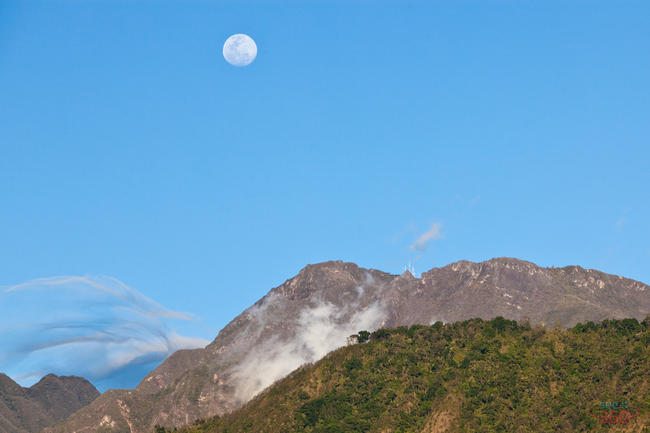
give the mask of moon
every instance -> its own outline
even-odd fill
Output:
[[[239,67],[246,66],[253,62],[257,54],[257,47],[254,40],[246,34],[234,34],[225,41],[223,48],[223,55],[226,61],[231,64]]]

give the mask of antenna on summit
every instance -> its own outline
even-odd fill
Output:
[[[411,275],[415,276],[415,272],[414,265],[409,261],[407,265],[404,266],[404,270],[409,272]]]

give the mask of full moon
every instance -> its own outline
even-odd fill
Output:
[[[226,61],[235,66],[239,66],[239,67],[248,65],[253,62],[257,54],[257,46],[252,38],[245,34],[234,34],[225,41],[223,48],[223,55]]]

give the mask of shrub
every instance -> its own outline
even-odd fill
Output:
[[[363,343],[369,340],[371,335],[370,332],[363,330],[357,334],[357,338],[359,343]]]

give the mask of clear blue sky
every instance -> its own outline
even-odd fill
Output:
[[[202,326],[177,325],[186,335],[209,339],[239,312],[309,263],[340,259],[398,274],[411,261],[417,272],[463,259],[478,261],[498,256],[519,257],[548,267],[575,264],[650,282],[650,3],[646,1],[397,1],[393,2],[317,1],[0,1],[0,285],[10,286],[37,278],[67,275],[113,276],[169,309],[197,314]],[[258,43],[258,58],[248,67],[234,68],[221,57],[222,42],[233,33],[247,33]],[[432,239],[423,253],[408,247],[435,222],[441,224],[440,239]]]

